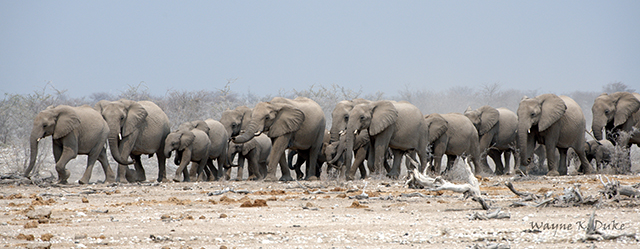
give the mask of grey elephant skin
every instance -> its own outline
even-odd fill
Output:
[[[492,158],[495,164],[495,173],[499,175],[507,173],[511,173],[511,169],[508,168],[510,164],[510,158],[513,153],[516,146],[516,134],[518,122],[516,113],[506,108],[495,108],[488,106],[484,106],[472,111],[470,107],[463,113],[472,121],[478,132],[481,157],[479,161],[485,168],[489,168],[485,153]],[[501,159],[504,153],[504,165]]]
[[[38,151],[38,143],[43,137],[52,136],[53,142],[53,151],[56,164],[56,170],[58,174],[59,183],[66,183],[71,173],[66,168],[66,164],[78,155],[88,155],[87,166],[83,175],[78,183],[84,184],[89,182],[92,172],[93,166],[96,160],[100,161],[105,174],[105,182],[112,182],[116,180],[113,172],[108,163],[105,146],[109,130],[107,123],[101,117],[99,113],[89,106],[72,107],[64,105],[53,107],[49,107],[38,114],[34,119],[32,131],[30,137],[30,159],[29,164],[24,173],[24,177],[28,177],[34,167]]]
[[[227,132],[230,137],[234,137],[239,135],[242,130],[246,130],[248,125],[251,118],[252,109],[248,107],[244,106],[239,106],[232,110],[225,110],[221,115],[220,123],[222,123]]]
[[[588,161],[591,162],[594,158],[596,161],[596,170],[601,171],[605,165],[611,163],[611,157],[614,152],[615,147],[611,141],[602,139],[604,140],[592,140],[586,141],[585,146],[585,153]]]
[[[267,175],[264,180],[267,181],[277,181],[276,172],[278,164],[280,165],[282,176],[279,180],[288,181],[294,180],[291,176],[284,157],[284,153],[286,149],[302,150],[309,150],[309,172],[315,172],[317,164],[317,160],[322,144],[326,122],[323,110],[316,102],[308,98],[303,97],[299,97],[293,100],[279,97],[275,97],[269,102],[260,102],[253,109],[250,121],[244,133],[232,138],[235,143],[244,143],[263,132],[272,139],[272,149],[269,156],[269,162],[267,168]],[[307,176],[307,180],[315,180],[316,176]]]
[[[586,157],[584,149],[585,143],[585,119],[580,106],[572,99],[566,96],[558,96],[554,94],[543,94],[533,98],[524,97],[520,102],[517,112],[518,118],[518,149],[520,150],[521,164],[525,166],[529,164],[532,160],[532,153],[536,143],[545,145],[547,161],[549,171],[546,175],[567,175],[567,152],[568,148],[573,148],[580,158],[581,164],[579,171],[589,174],[593,172],[593,169]],[[559,154],[558,159],[555,153],[557,147]]]
[[[603,93],[595,99],[592,108],[593,119],[592,122],[592,130],[596,139],[599,140],[606,139],[610,141],[615,145],[629,147],[633,144],[640,146],[640,94],[636,93],[620,92],[609,94]],[[603,129],[607,136],[603,138]],[[630,163],[630,159],[625,161]]]
[[[195,162],[189,172],[189,178],[185,177],[186,180],[192,178],[200,180],[217,180],[224,176],[224,168],[227,164],[227,159],[228,143],[229,137],[223,125],[218,121],[211,119],[204,120],[206,121],[198,120],[199,121],[186,122],[180,125],[177,130],[169,134],[165,142],[165,148],[164,152],[167,159],[171,151],[178,151],[177,155],[174,161],[177,165],[186,166],[178,168],[184,170],[189,161]],[[185,148],[181,149],[174,145],[170,146],[167,142],[180,143],[179,139],[176,139],[175,133],[189,134],[189,132],[193,133],[197,138],[202,139],[200,131],[203,131],[209,141],[205,142],[201,140],[197,144],[193,144],[187,145],[190,152],[198,151],[198,155],[188,157],[184,155]],[[212,164],[215,159],[217,168]],[[207,150],[203,149],[206,144]],[[183,159],[187,160],[186,164]],[[175,179],[180,176],[176,175]]]
[[[266,134],[260,134],[249,141],[244,143],[236,143],[232,141],[229,141],[229,148],[226,156],[231,163],[237,154],[238,156],[238,165],[230,165],[233,167],[238,167],[236,180],[243,180],[243,168],[246,160],[248,165],[248,180],[261,180],[265,176],[266,176],[268,160],[271,149],[271,140]]]
[[[288,168],[295,171],[297,179],[303,179],[305,175],[301,169],[302,165],[309,160],[309,150],[304,150],[300,151],[294,150],[289,150],[289,152],[287,155],[287,162]],[[316,170],[315,172],[309,172],[309,166],[306,167],[306,175],[314,175],[318,178],[320,178],[322,170],[323,165],[327,162],[327,159],[325,151],[329,145],[330,138],[330,134],[329,130],[325,129],[321,151],[318,156]],[[295,155],[298,155],[296,162],[294,164],[293,159]]]
[[[120,181],[127,181],[126,177],[128,165],[134,163],[136,171],[135,181],[145,181],[146,177],[144,169],[141,162],[141,155],[156,155],[158,160],[158,181],[166,180],[166,158],[163,152],[164,144],[166,137],[170,132],[170,124],[167,116],[162,109],[152,102],[148,101],[135,101],[122,99],[117,101],[109,101],[103,100],[98,102],[94,107],[102,116],[108,124],[110,131],[108,138],[108,142],[112,156],[119,164],[118,168],[117,177]],[[130,156],[134,161],[127,161]]]
[[[209,148],[211,144],[208,134],[203,130],[195,128],[190,129],[188,128],[182,127],[168,134],[165,140],[164,154],[167,158],[171,156],[171,151],[176,151],[175,161],[178,166],[174,179],[174,181],[180,181],[180,175],[183,174],[183,181],[190,181],[190,177],[196,176],[196,173],[201,173],[209,159]],[[186,166],[192,161],[191,173],[186,170]]]
[[[443,155],[447,155],[447,165],[446,170],[450,170],[457,157],[465,154],[470,156],[475,168],[475,174],[480,175],[490,175],[492,173],[488,165],[483,165],[479,163],[480,156],[479,137],[476,128],[469,118],[459,113],[437,114],[438,113],[424,116],[425,127],[429,145],[432,146],[433,160],[433,165],[432,172],[439,175],[443,170],[441,166]]]
[[[426,151],[427,141],[423,133],[427,131],[423,128],[424,123],[422,114],[418,108],[407,102],[403,101],[399,102],[383,100],[369,103],[355,105],[349,114],[349,119],[345,136],[345,142],[338,145],[338,154],[345,153],[345,157],[346,167],[350,169],[352,164],[352,152],[355,147],[355,139],[358,134],[362,132],[367,132],[369,136],[369,141],[373,147],[369,151],[369,157],[368,161],[373,164],[373,174],[380,176],[383,174],[383,167],[386,155],[388,149],[391,149],[394,157],[393,165],[387,174],[389,177],[396,178],[400,176],[400,164],[402,155],[409,151],[415,152],[420,156],[421,165],[425,165],[427,160],[427,155]]]
[[[359,99],[348,100],[344,100],[337,103],[332,113],[332,123],[330,131],[330,138],[329,145],[325,146],[323,153],[327,159],[329,164],[341,169],[341,173],[344,170],[346,179],[350,180],[354,179],[355,173],[357,169],[360,169],[361,178],[366,178],[367,172],[364,167],[364,161],[368,156],[368,152],[370,143],[368,133],[368,131],[364,130],[355,138],[354,149],[354,161],[352,165],[353,169],[345,167],[344,153],[340,153],[340,157],[336,157],[339,143],[344,143],[346,137],[344,136],[347,128],[347,124],[349,120],[349,114],[355,105],[360,104],[368,104],[372,101],[358,98]],[[388,164],[385,168],[389,168]],[[339,163],[339,165],[334,164]]]

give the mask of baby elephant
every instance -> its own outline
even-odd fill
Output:
[[[595,158],[596,162],[597,170],[602,170],[606,164],[611,163],[611,156],[615,149],[613,144],[608,140],[602,139],[604,140],[590,140],[586,142],[585,151],[588,162]]]
[[[168,159],[171,155],[172,151],[176,151],[175,163],[179,166],[173,181],[179,181],[180,174],[183,173],[184,181],[190,181],[190,175],[186,168],[186,167],[189,162],[193,162],[191,170],[197,169],[200,174],[209,160],[209,147],[212,145],[208,135],[205,131],[196,128],[192,129],[182,127],[177,130],[170,133],[166,138],[164,152]],[[195,176],[195,172],[193,171],[191,176]]]
[[[243,180],[243,168],[245,159],[248,160],[248,174],[249,172],[248,180],[259,180],[266,176],[268,157],[271,150],[271,140],[266,134],[262,134],[243,144],[232,142],[234,141],[229,141],[229,147],[227,157],[230,163],[232,162],[236,154],[238,154],[238,165],[231,165],[231,167],[238,167],[236,180]]]

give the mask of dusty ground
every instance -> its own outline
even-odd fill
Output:
[[[218,182],[69,185],[44,187],[10,184],[0,185],[0,245],[11,248],[49,246],[54,248],[296,248],[459,248],[499,244],[513,248],[594,248],[638,248],[640,244],[640,200],[624,198],[618,201],[604,200],[598,193],[602,186],[595,176],[536,177],[517,180],[505,176],[481,179],[481,190],[493,201],[492,205],[510,214],[511,218],[496,220],[470,220],[467,216],[475,212],[485,213],[476,202],[462,199],[461,194],[449,192],[434,192],[404,188],[404,181],[380,180],[367,180],[365,191],[370,198],[359,200],[348,198],[362,193],[365,181],[342,182],[334,181],[301,182],[305,187],[295,182],[280,183],[222,181]],[[555,195],[562,194],[563,189],[579,184],[583,195],[600,199],[597,204],[568,207],[509,207],[513,202],[520,199],[503,186],[510,179],[518,190],[536,193],[554,191]],[[636,238],[625,237],[613,240],[584,241],[586,223],[594,209],[601,231],[610,234],[633,233]],[[640,176],[613,176],[623,184],[632,185],[640,182]],[[564,229],[533,228],[532,224],[544,223],[563,225]],[[418,192],[426,196],[408,197],[402,194]],[[46,214],[50,210],[50,217],[32,217],[39,212]],[[241,207],[245,202],[258,205],[258,207]],[[223,189],[234,190],[219,195]]]

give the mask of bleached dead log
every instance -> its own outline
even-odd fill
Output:
[[[467,218],[469,218],[469,220],[478,220],[499,219],[509,219],[510,217],[510,213],[503,212],[500,208],[499,208],[494,211],[490,212],[485,213],[487,214],[482,214],[478,212],[475,212],[471,214],[468,214]]]
[[[433,178],[423,174],[416,169],[419,167],[414,167],[413,171],[409,173],[409,180],[404,184],[410,187],[415,186],[421,186],[432,191],[438,191],[447,190],[459,193],[463,193],[465,199],[471,197],[475,201],[479,202],[486,211],[491,207],[482,196],[479,187],[479,183],[472,172],[469,164],[465,159],[465,170],[467,174],[467,183],[463,184],[455,184],[445,180],[440,176]]]
[[[620,185],[619,181],[615,180],[611,181],[608,177],[604,176],[607,180],[606,184],[603,180],[601,176],[597,176],[603,185],[604,189],[600,191],[607,199],[616,198],[620,195],[631,197],[640,197],[640,190],[636,189],[632,186],[628,186]]]

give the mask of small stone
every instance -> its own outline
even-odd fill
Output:
[[[53,238],[55,236],[49,233],[47,233],[42,235],[41,236],[41,240],[44,241],[50,241],[52,237]]]
[[[198,218],[200,219],[205,219],[207,218],[203,215]]]
[[[78,240],[87,238],[87,234],[76,234],[74,237],[75,240]]]
[[[220,213],[220,218],[226,218],[229,216],[226,214],[222,213],[221,215]]]
[[[82,203],[89,203],[89,201],[86,197],[82,197]]]
[[[38,226],[38,222],[36,221],[29,221],[31,222],[27,222],[24,226],[25,229],[33,228],[37,228]]]
[[[220,246],[220,249],[228,249],[228,247],[224,245]]]
[[[163,220],[171,219],[171,216],[166,214],[163,214],[161,217],[162,221]]]
[[[31,241],[35,240],[35,239],[34,235],[28,234],[30,235],[26,235],[21,233],[15,238],[21,240],[26,240]]]

